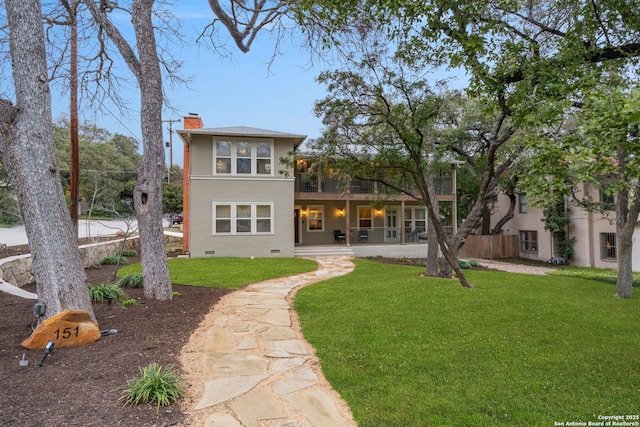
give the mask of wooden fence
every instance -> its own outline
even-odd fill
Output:
[[[465,258],[481,258],[488,259],[515,258],[519,257],[519,240],[517,235],[469,235],[460,251],[460,257]]]

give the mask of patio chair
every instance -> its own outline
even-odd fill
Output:
[[[339,243],[342,241],[346,243],[346,234],[344,233],[340,230],[335,230],[333,231],[334,235],[334,241]]]
[[[359,242],[368,242],[368,230],[360,230],[359,233]]]

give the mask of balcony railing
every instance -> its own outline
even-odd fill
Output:
[[[319,192],[326,193],[335,193],[340,194],[346,192],[357,194],[374,194],[397,195],[401,193],[398,190],[388,187],[381,183],[368,180],[356,179],[348,182],[341,180],[320,176],[304,176],[296,174],[295,192],[315,193]],[[452,195],[452,181],[451,177],[444,177],[436,182],[436,193],[442,195]],[[406,193],[411,194],[418,194],[419,192],[409,184],[404,187]]]
[[[371,229],[354,227],[349,229],[349,242],[352,244],[375,244],[426,243],[428,242],[426,230],[424,228],[394,227],[396,228],[383,227]],[[446,236],[450,238],[453,234],[453,227],[449,226],[445,226]],[[345,243],[346,239],[334,240],[334,243]]]

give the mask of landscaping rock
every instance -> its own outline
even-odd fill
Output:
[[[34,330],[30,337],[23,341],[21,345],[30,350],[43,349],[49,340],[55,341],[55,348],[80,346],[86,344],[94,342],[99,340],[101,336],[98,325],[92,320],[88,312],[84,310],[66,310],[45,320]]]

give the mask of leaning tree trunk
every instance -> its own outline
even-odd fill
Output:
[[[429,219],[427,229],[427,259],[425,269],[425,275],[433,277],[437,277],[439,273],[439,262],[438,258],[439,254],[439,246],[435,226],[431,220]],[[430,198],[433,202],[434,211],[437,216],[439,216],[439,206],[434,184],[432,179],[428,188]]]
[[[135,0],[132,7],[132,19],[136,35],[140,64],[140,76],[139,83],[141,94],[141,119],[143,146],[143,159],[138,166],[138,182],[134,190],[134,202],[139,226],[141,249],[141,257],[144,280],[144,294],[146,298],[161,300],[172,300],[172,295],[164,241],[164,231],[162,225],[162,209],[164,157],[164,147],[162,135],[162,119],[161,115],[163,98],[160,65],[156,50],[156,42],[152,22],[152,12],[153,0]]]
[[[20,206],[30,247],[39,301],[46,304],[45,316],[49,317],[66,309],[86,310],[95,318],[87,288],[86,279],[55,159],[55,149],[52,132],[51,101],[48,83],[46,57],[40,3],[36,0],[6,0],[5,5],[9,27],[10,46],[16,101],[14,108],[9,101],[3,100],[0,122],[0,156],[14,187]]]
[[[105,9],[101,9],[93,0],[84,0],[84,3],[96,21],[109,36],[120,52],[124,60],[138,81],[141,94],[141,126],[143,145],[143,159],[138,165],[138,182],[134,190],[134,203],[140,233],[141,257],[144,280],[144,294],[147,299],[170,300],[172,296],[164,240],[162,221],[162,194],[164,159],[161,113],[163,99],[161,74],[152,19],[152,11],[154,0],[133,0],[131,15],[137,42],[136,44],[139,57],[119,31],[107,17]]]

